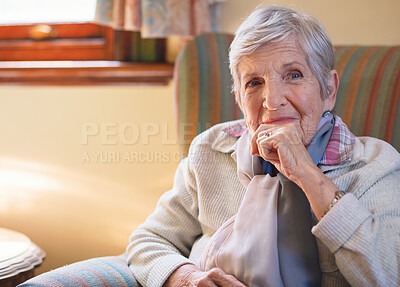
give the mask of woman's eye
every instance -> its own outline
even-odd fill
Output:
[[[290,73],[289,78],[290,79],[298,79],[304,76],[302,74],[301,72],[292,72],[294,73]]]
[[[248,82],[246,86],[249,87],[253,87],[257,86],[261,84],[261,82],[257,80],[252,80]]]

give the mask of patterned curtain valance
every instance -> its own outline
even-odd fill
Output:
[[[108,25],[117,30],[121,30],[140,31],[143,38],[160,38],[170,36],[191,36],[213,31],[217,31],[217,17],[220,4],[226,0],[97,0],[95,18],[95,22],[101,24]]]

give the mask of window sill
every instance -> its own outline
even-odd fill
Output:
[[[0,84],[56,85],[113,85],[124,84],[147,85],[167,85],[172,78],[173,74],[173,64],[161,63],[137,63],[113,61],[13,61],[0,61]]]

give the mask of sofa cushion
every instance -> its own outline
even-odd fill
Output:
[[[358,136],[370,136],[382,139],[390,143],[400,151],[400,112],[400,105],[399,101],[400,91],[400,46],[382,46],[378,47],[370,46],[340,46],[336,48],[335,56],[336,58],[336,65],[340,78],[340,84],[337,97],[336,106],[336,111],[354,134]]]
[[[122,255],[120,256],[116,256],[96,258],[83,261],[62,267],[35,277],[17,286],[20,287],[99,287],[111,287],[115,286],[128,287],[137,287],[139,286],[134,277],[126,262],[126,255]]]

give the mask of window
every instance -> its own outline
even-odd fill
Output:
[[[112,29],[88,23],[94,19],[96,0],[0,0],[0,49],[0,60],[15,61],[25,61],[34,60],[38,61],[49,60],[112,60],[112,47],[113,33]]]
[[[96,4],[96,0],[47,0],[0,0],[0,24],[20,24],[43,23],[60,23],[83,22],[93,21]]]
[[[0,83],[7,83],[72,84],[103,83],[141,83],[166,84],[172,76],[172,65],[165,63],[165,41],[158,39],[141,39],[139,32],[116,31],[111,28],[90,23],[94,17],[96,0],[0,0]]]
[[[113,33],[112,29],[88,23],[72,23],[68,24],[37,24],[15,25],[8,25],[0,26],[0,60],[15,61],[28,61],[33,60],[37,61],[60,60],[112,60],[112,53]]]

